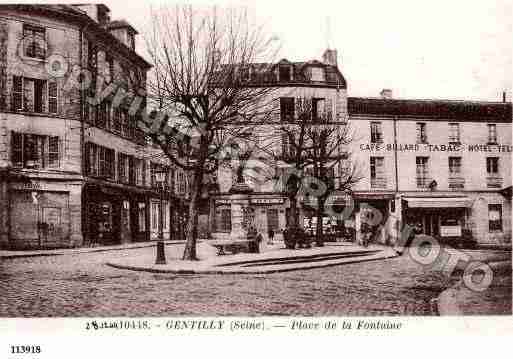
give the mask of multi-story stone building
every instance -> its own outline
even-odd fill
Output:
[[[159,151],[146,143],[143,132],[135,126],[145,104],[146,73],[152,66],[135,52],[137,31],[126,21],[111,21],[109,9],[103,5],[1,5],[0,13],[0,247],[10,249],[72,247],[97,243],[110,244],[155,239],[159,230],[160,192],[155,189],[154,172],[162,168],[168,172],[166,188],[164,192],[163,225],[165,238],[177,235],[186,191],[186,176],[173,168]]]
[[[284,59],[276,64],[264,64],[250,65],[240,71],[251,85],[274,87],[269,104],[273,103],[272,118],[251,127],[251,137],[259,139],[263,152],[272,152],[275,156],[273,160],[280,157],[280,153],[291,148],[281,131],[282,125],[294,121],[299,111],[303,112],[308,111],[312,120],[322,119],[334,126],[345,126],[347,122],[347,100],[346,81],[337,66],[337,50],[327,50],[323,56],[323,61],[293,62]],[[251,157],[254,162],[250,163],[245,180],[248,186],[248,193],[235,194],[232,188],[236,181],[235,169],[220,170],[217,177],[219,191],[212,200],[211,217],[211,229],[215,238],[224,238],[237,236],[241,219],[244,227],[254,226],[261,234],[273,230],[281,239],[281,231],[288,224],[290,203],[284,192],[284,186],[281,179],[274,179],[272,174],[255,175],[256,179],[251,177],[251,167],[269,166],[258,160],[260,155],[254,152]],[[276,167],[287,167],[284,163],[278,163]],[[310,106],[303,106],[304,101],[310,101]],[[272,167],[267,169],[273,171]]]
[[[362,180],[356,184],[352,196],[382,211],[384,222],[391,216],[411,225],[417,225],[426,234],[445,237],[460,236],[466,232],[482,243],[507,243],[511,241],[511,133],[512,111],[511,103],[503,102],[452,101],[440,100],[409,100],[393,99],[389,90],[385,90],[380,98],[348,98],[349,117],[358,139],[352,145],[353,160],[361,172]],[[388,221],[391,226],[396,221]],[[384,230],[383,241],[387,237]]]
[[[343,230],[343,226],[353,228],[358,235],[367,207],[376,209],[381,230],[380,241],[393,244],[398,238],[402,225],[416,225],[424,233],[444,237],[459,237],[470,234],[481,243],[511,243],[511,136],[512,107],[510,102],[448,101],[444,100],[402,100],[393,98],[390,90],[384,90],[380,97],[370,98],[347,97],[346,83],[337,66],[336,50],[326,50],[322,61],[293,63],[283,60],[273,67],[264,85],[278,88],[273,94],[279,101],[279,115],[272,124],[262,124],[254,133],[264,133],[273,138],[285,119],[297,116],[296,104],[299,98],[310,98],[313,103],[318,104],[343,126],[350,126],[353,142],[344,150],[351,154],[350,161],[335,167],[333,175],[335,183],[343,171],[354,166],[360,179],[349,192],[335,192],[329,202],[333,205],[324,218],[326,230]],[[232,222],[240,220],[240,214],[261,233],[267,233],[268,228],[278,232],[287,225],[287,212],[290,205],[284,192],[271,181],[264,185],[247,182],[252,189],[245,194],[234,196],[231,190],[235,178],[232,173],[219,173],[220,192],[214,198],[212,212],[214,237],[226,237],[233,233]],[[299,223],[310,228],[315,216],[310,204],[303,198],[297,198],[300,204]],[[333,214],[341,211],[340,207],[351,208],[344,218]]]

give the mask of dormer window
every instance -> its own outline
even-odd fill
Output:
[[[291,66],[287,65],[280,65],[279,68],[279,81],[291,81]]]
[[[321,82],[325,81],[325,78],[324,69],[319,67],[312,67],[311,69],[310,67],[311,81],[316,81]]]

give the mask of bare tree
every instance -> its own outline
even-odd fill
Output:
[[[185,250],[183,260],[197,260],[196,247],[198,216],[198,200],[206,177],[216,172],[222,161],[223,147],[239,138],[245,138],[257,121],[264,121],[272,116],[273,107],[271,94],[274,88],[267,86],[254,86],[247,82],[246,71],[248,66],[257,62],[271,63],[276,50],[274,38],[266,36],[263,27],[255,25],[244,10],[210,8],[194,9],[189,6],[178,6],[171,8],[162,8],[152,11],[151,28],[146,37],[148,51],[154,66],[148,82],[148,98],[154,110],[147,120],[148,134],[152,141],[159,146],[173,164],[185,170],[191,180]],[[259,71],[265,74],[268,70],[267,66],[260,66]]]
[[[331,113],[324,113],[319,115],[312,113],[312,99],[306,98],[299,98],[295,118],[281,126],[281,133],[283,146],[280,158],[289,166],[289,171],[282,174],[282,182],[290,202],[291,208],[289,222],[293,227],[297,227],[297,197],[315,198],[314,206],[316,211],[317,222],[316,229],[316,241],[319,246],[323,245],[322,232],[322,218],[325,211],[326,201],[337,191],[344,193],[350,190],[361,178],[355,165],[351,164],[349,146],[353,141],[353,135],[348,123],[333,121]]]

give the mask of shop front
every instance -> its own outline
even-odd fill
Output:
[[[391,237],[392,232],[390,228],[391,222],[389,218],[397,212],[395,198],[395,194],[387,192],[379,193],[362,193],[358,192],[353,194],[354,229],[357,240],[359,239],[363,232],[370,232],[370,237],[372,241],[385,244],[392,244],[393,240]]]
[[[213,230],[212,237],[216,239],[227,239],[235,236],[234,229],[238,232],[244,232],[253,227],[267,239],[270,229],[275,233],[275,239],[282,239],[281,232],[285,228],[286,222],[285,200],[282,196],[258,195],[252,195],[244,196],[244,198],[234,195],[220,196],[214,199],[213,203],[214,209],[212,212],[214,217],[212,224]]]
[[[463,231],[467,229],[468,215],[468,211],[473,201],[466,197],[405,197],[403,206],[405,223],[415,228],[417,232],[436,237],[445,238],[455,238],[462,237]]]
[[[82,246],[80,219],[80,182],[71,178],[32,178],[30,173],[22,177],[18,175],[9,177],[4,184],[6,190],[2,199],[7,206],[4,207],[2,218],[2,248],[15,250],[36,249],[68,248]]]
[[[129,188],[126,186],[111,184],[87,183],[83,191],[84,203],[84,229],[86,240],[86,245],[112,245],[149,240],[148,233],[149,224],[148,211],[149,203],[147,191],[140,189]]]

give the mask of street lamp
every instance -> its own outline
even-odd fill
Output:
[[[166,261],[164,247],[163,224],[164,219],[163,212],[163,199],[166,175],[166,172],[162,169],[155,171],[155,181],[159,189],[160,199],[159,222],[159,230],[157,246],[157,251],[156,264],[166,264]]]

